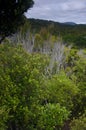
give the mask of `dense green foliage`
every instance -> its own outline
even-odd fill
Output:
[[[71,39],[67,40],[68,44],[64,44],[64,37],[65,33],[69,38],[68,34],[61,31],[62,37],[53,32],[55,28],[53,24],[47,25],[49,27],[44,26],[43,28],[39,28],[42,25],[39,25],[38,30],[32,31],[32,25],[27,22],[21,27],[19,32],[18,32],[10,38],[6,38],[0,46],[0,130],[64,130],[65,125],[70,126],[70,130],[86,130],[86,48],[80,43],[83,43],[83,39],[79,32],[77,32],[78,26],[74,34],[78,34],[79,33],[79,37],[75,36],[79,41],[71,44],[70,41],[74,41],[74,37],[72,37],[73,32],[70,35]],[[76,27],[68,26],[67,28],[62,25],[65,29],[70,28],[72,29]],[[85,30],[81,27],[82,32],[85,34]],[[84,43],[85,45],[85,36],[84,38]],[[73,30],[65,30],[67,31],[71,31]],[[80,46],[84,48],[82,50]],[[77,46],[74,45],[77,44]]]
[[[44,76],[45,71],[45,67],[48,63],[47,62],[47,57],[43,55],[35,54],[27,54],[20,46],[16,47],[7,44],[5,45],[1,45],[0,48],[0,96],[0,124],[0,129],[4,130],[8,128],[10,130],[18,129],[25,130],[34,130],[39,129],[43,130],[43,129],[47,130],[48,128],[52,130],[58,125],[59,125],[59,129],[61,127],[63,123],[67,118],[69,114],[68,110],[67,110],[65,105],[61,106],[60,105],[60,101],[57,101],[57,103],[54,103],[53,95],[51,99],[53,101],[48,101],[51,96],[47,85],[47,79],[45,79],[45,74]]]
[[[66,58],[66,65],[65,69],[62,68],[59,73],[54,72],[54,73],[49,72],[50,56],[48,55],[37,53],[31,53],[33,54],[28,53],[23,49],[21,45],[16,46],[8,43],[4,44],[0,45],[0,97],[0,129],[3,130],[39,130],[53,130],[57,129],[60,130],[68,118],[68,116],[71,120],[73,117],[77,118],[85,113],[86,105],[85,101],[86,97],[86,91],[85,82],[86,84],[85,75],[85,68],[86,64],[85,59],[85,51],[81,54],[79,54],[78,50],[74,49],[71,49],[70,52]],[[85,125],[84,120],[81,126]],[[68,49],[66,46],[66,51],[67,53]],[[67,60],[71,58],[73,59],[71,60]],[[83,63],[80,61],[83,60]],[[77,60],[73,60],[76,59],[77,57]],[[77,123],[77,121],[74,122]],[[56,65],[54,68],[55,69]]]
[[[86,128],[86,113],[84,114],[77,119],[73,119],[73,121],[71,123],[71,130],[85,130]]]
[[[50,31],[50,33],[56,36],[61,36],[63,39],[64,43],[70,44],[69,43],[80,48],[86,47],[86,25],[75,24],[75,25],[64,24],[56,22],[44,20],[34,19],[30,19],[28,20],[30,23],[32,28],[31,29],[36,32],[39,32],[41,28],[45,28]]]

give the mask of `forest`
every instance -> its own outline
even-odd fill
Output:
[[[30,19],[28,20],[31,25],[32,28],[30,28],[36,32],[38,32],[42,27],[47,28],[48,31],[48,27],[50,29],[50,33],[56,36],[61,36],[64,42],[69,43],[73,43],[75,46],[83,48],[84,47],[86,47],[86,24],[82,24],[70,23],[61,23],[52,21],[44,20],[34,19]]]
[[[0,130],[86,130],[86,25],[78,24],[73,25],[51,21],[35,19],[27,19],[23,16],[21,17],[24,12],[33,5],[33,0],[20,0],[18,1],[12,1],[6,2],[5,0],[7,6],[3,5],[3,1],[0,1],[0,62]],[[22,24],[19,24],[21,20]]]

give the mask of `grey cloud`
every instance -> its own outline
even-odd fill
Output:
[[[69,0],[34,0],[35,4],[34,5],[32,9],[31,7],[30,11],[29,9],[25,15],[29,18],[33,18],[44,19],[57,21],[61,22],[72,21],[78,23],[86,23],[86,17],[85,19],[86,11],[86,0],[71,0],[73,1]]]

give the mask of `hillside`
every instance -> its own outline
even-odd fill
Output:
[[[0,95],[1,93],[0,100],[0,130],[86,130],[86,43],[86,25],[67,25],[51,21],[39,20],[31,19],[26,21],[26,23],[12,36],[5,38],[0,46]]]
[[[72,24],[68,22],[64,23],[62,23],[51,21],[44,20],[34,19],[28,19],[28,22],[29,20],[31,26],[31,30],[33,30],[33,32],[38,32],[42,29],[40,28],[46,28],[46,29],[50,28],[50,30],[49,30],[52,35],[61,36],[64,42],[70,43],[68,42],[75,43],[73,44],[79,47],[86,47],[86,25],[82,24],[78,24],[72,23]]]

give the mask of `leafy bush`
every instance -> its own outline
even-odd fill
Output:
[[[47,84],[49,91],[49,96],[50,94],[49,100],[50,102],[59,103],[60,103],[61,106],[65,106],[70,112],[71,108],[73,108],[73,99],[76,95],[77,94],[79,89],[77,87],[66,75],[64,72],[60,72],[60,73],[55,75],[50,79],[48,80]]]
[[[46,88],[46,83],[48,79],[45,74],[45,70],[48,63],[48,56],[35,53],[37,54],[28,54],[20,45],[15,47],[15,46],[8,44],[3,44],[1,45],[0,46],[0,118],[1,116],[0,123],[0,129],[6,130],[7,128],[10,130],[16,129],[19,130],[36,130],[40,128],[41,130],[45,129],[47,130],[48,128],[52,130],[54,130],[54,127],[58,126],[62,127],[64,120],[68,119],[67,118],[69,113],[63,105],[63,107],[56,103],[49,101],[48,105],[46,101],[48,99],[49,95],[49,90],[47,86]]]
[[[37,125],[38,129],[45,130],[54,130],[56,128],[59,130],[60,130],[65,120],[68,119],[69,112],[67,111],[65,107],[61,107],[60,104],[53,104],[49,103],[49,104],[44,105],[46,106],[41,107],[41,116],[39,118],[38,123],[38,127]]]
[[[86,130],[86,113],[84,114],[77,119],[73,119],[73,121],[71,123],[71,130]]]

